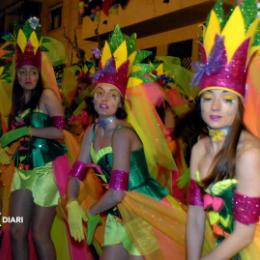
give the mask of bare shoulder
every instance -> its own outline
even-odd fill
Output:
[[[138,136],[132,127],[128,124],[122,124],[123,127],[119,127],[114,131],[112,141],[112,146],[114,147],[118,147],[119,145],[122,149],[123,145],[125,148],[127,147],[133,150],[139,149],[142,145],[142,144]]]
[[[205,137],[201,139],[200,139],[193,145],[192,150],[192,157],[194,156],[198,157],[202,156],[206,153],[208,144],[209,143],[208,138],[209,137]]]
[[[238,148],[237,156],[236,161],[236,176],[240,182],[239,187],[241,191],[247,194],[256,195],[260,195],[260,185],[259,187],[260,179],[260,171],[259,173],[260,165],[260,141],[254,136],[247,132],[243,132],[241,136]]]
[[[119,125],[114,132],[113,136],[117,138],[124,138],[122,139],[127,138],[129,139],[134,138],[138,138],[138,137],[135,131],[132,127],[131,125],[124,121],[120,121]]]
[[[255,157],[259,156],[260,150],[260,140],[251,134],[246,131],[243,131],[240,138],[238,147],[237,156],[238,162],[240,162],[242,160],[246,160],[247,158],[252,156]],[[260,158],[259,159],[260,161]]]
[[[89,125],[85,131],[84,136],[82,143],[89,143],[93,140],[91,140],[92,138],[92,134],[94,125],[92,124],[90,125]]]
[[[50,116],[63,115],[63,108],[61,102],[61,101],[54,91],[50,89],[47,88],[43,90],[40,101],[40,109],[41,109],[46,113],[50,115]]]
[[[50,99],[53,100],[59,100],[58,96],[56,94],[52,89],[46,88],[45,88],[42,93],[42,94],[41,98],[47,101],[50,101]]]
[[[130,143],[133,138],[133,131],[130,129],[126,127],[122,127],[118,128],[114,131],[112,140],[112,144],[114,144],[114,145],[122,142],[123,140],[125,144],[126,143]]]

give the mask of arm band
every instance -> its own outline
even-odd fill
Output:
[[[188,195],[188,203],[189,205],[198,206],[202,206],[203,208],[203,193],[201,188],[195,181],[191,179],[190,181]]]
[[[59,129],[64,129],[65,127],[65,120],[64,116],[54,116],[52,117],[51,118],[52,126],[53,126]]]
[[[101,167],[98,165],[90,163],[85,163],[78,160],[77,159],[73,165],[71,170],[70,171],[69,175],[73,177],[75,177],[82,181],[85,177],[87,172],[87,169],[92,168],[97,172],[101,174],[102,172]]]
[[[252,197],[235,192],[234,195],[233,202],[234,216],[235,220],[243,224],[253,224],[257,223],[259,218],[260,212],[260,197]]]
[[[73,164],[71,171],[70,169],[70,171],[69,175],[73,177],[75,177],[82,181],[85,177],[86,176],[87,164],[78,160]]]
[[[112,189],[120,191],[129,189],[128,188],[128,181],[129,173],[125,171],[119,170],[112,170],[111,178],[109,184],[109,188]]]

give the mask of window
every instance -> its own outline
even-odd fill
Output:
[[[181,61],[181,65],[186,68],[189,69],[191,69],[191,65],[192,49],[192,40],[185,40],[187,41],[182,41],[169,44],[168,46],[168,50],[167,55],[172,56],[179,57]]]
[[[62,5],[60,4],[58,5],[57,5],[49,9],[50,19],[50,30],[53,30],[61,27],[62,23]]]

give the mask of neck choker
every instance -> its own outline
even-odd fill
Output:
[[[228,134],[230,130],[230,128],[228,127],[224,127],[226,128],[214,129],[208,128],[209,135],[212,141],[215,142],[222,142],[224,139]]]
[[[98,126],[104,129],[109,125],[113,123],[116,119],[116,118],[115,116],[111,116],[109,117],[103,118],[99,118],[97,121]]]

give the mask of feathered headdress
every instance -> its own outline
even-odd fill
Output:
[[[152,64],[148,64],[140,63],[152,53],[145,50],[136,51],[136,34],[131,35],[130,37],[122,34],[119,26],[117,25],[114,30],[109,40],[105,42],[104,48],[103,48],[99,66],[99,70],[94,76],[94,84],[103,83],[108,83],[112,84],[117,87],[121,94],[124,96],[127,88],[132,87],[139,85],[143,82],[147,82],[151,81],[149,74],[154,68]]]
[[[77,81],[79,82],[83,82],[89,84],[93,83],[92,82],[93,76],[96,70],[95,66],[95,62],[91,60],[85,60],[83,64],[79,64],[78,67],[80,69],[76,70],[77,74]]]
[[[152,72],[156,67],[151,63],[144,63],[144,59],[150,56],[151,52],[146,50],[136,50],[136,33],[129,36],[123,35],[118,24],[114,30],[109,40],[105,42],[100,61],[100,69],[94,77],[94,83],[110,83],[117,87],[120,92],[125,98],[125,108],[127,112],[127,120],[135,130],[142,141],[148,166],[150,173],[162,183],[171,187],[169,174],[176,167],[169,147],[164,134],[164,127],[153,105],[150,101],[145,90],[143,83],[153,82],[155,78]]]
[[[195,64],[195,73],[192,84],[200,86],[201,91],[211,88],[217,88],[226,89],[235,93],[240,96],[244,96],[248,61],[254,52],[254,47],[259,39],[259,31],[260,25],[257,16],[257,1],[253,0],[242,1],[241,5],[236,5],[228,16],[224,17],[223,6],[223,1],[218,1],[209,15],[203,36],[203,42],[200,46],[200,54],[201,62]]]
[[[35,17],[31,17],[24,23],[23,27],[18,28],[17,27],[15,32],[16,42],[16,68],[19,68],[24,65],[32,65],[40,69],[41,67],[41,58],[40,39],[41,35],[40,32],[40,28],[39,19]]]
[[[59,90],[57,84],[53,67],[54,63],[60,64],[62,56],[64,60],[65,55],[58,55],[55,46],[60,45],[59,49],[63,49],[61,43],[57,41],[53,45],[53,39],[49,37],[41,37],[41,26],[37,17],[30,17],[23,25],[17,24],[15,25],[14,32],[9,34],[6,34],[3,38],[6,42],[0,51],[4,55],[0,55],[0,62],[6,64],[4,65],[8,71],[5,75],[5,80],[10,79],[9,75],[13,74],[13,65],[17,69],[24,65],[32,65],[38,68],[41,72],[42,77],[45,88],[53,89],[57,96],[60,96]]]

